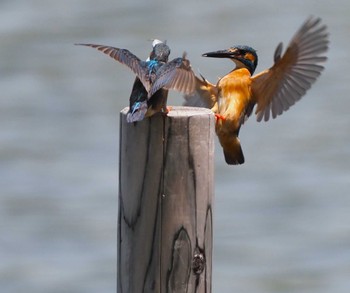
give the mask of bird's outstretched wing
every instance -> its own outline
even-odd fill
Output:
[[[185,100],[184,105],[185,106],[199,107],[212,109],[216,104],[217,102],[217,87],[213,84],[211,83],[207,80],[201,75],[201,79],[197,77],[195,77],[195,90],[193,94],[188,95],[184,95]]]
[[[321,18],[309,17],[293,37],[284,55],[281,58],[282,46],[280,43],[275,52],[274,59],[275,63],[271,68],[258,74],[252,78],[252,93],[253,101],[257,104],[256,113],[258,122],[264,118],[265,121],[269,120],[270,112],[273,118],[281,114],[302,97],[315,81],[324,68],[320,63],[324,62],[327,58],[324,54],[328,48],[328,36],[327,27],[321,24]]]
[[[162,88],[176,90],[183,93],[188,94],[193,94],[195,87],[195,76],[190,65],[190,61],[186,58],[184,53],[183,57],[176,58],[169,62],[162,65],[156,73],[156,77],[149,92],[148,97],[152,96],[155,92]]]
[[[75,44],[77,45],[88,46],[96,49],[108,55],[120,63],[125,65],[133,71],[142,82],[148,93],[151,86],[148,75],[147,63],[141,60],[127,49],[122,49],[114,47],[102,45],[94,44],[81,44]]]

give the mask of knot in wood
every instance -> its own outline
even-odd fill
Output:
[[[203,253],[195,253],[192,260],[192,269],[194,273],[198,275],[202,273],[205,267],[205,255],[204,257]]]

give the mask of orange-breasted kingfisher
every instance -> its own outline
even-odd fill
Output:
[[[302,97],[315,81],[324,68],[320,63],[325,62],[327,58],[325,54],[328,48],[328,36],[327,27],[321,23],[321,18],[309,17],[296,33],[290,42],[284,54],[282,56],[282,42],[277,46],[274,56],[274,66],[253,76],[258,62],[258,57],[255,50],[248,46],[235,46],[228,49],[203,54],[204,57],[225,58],[231,59],[237,65],[230,73],[219,79],[216,85],[210,83],[203,76],[202,79],[196,77],[196,89],[194,94],[185,96],[185,105],[211,108],[216,116],[216,132],[223,150],[226,163],[232,165],[241,164],[245,161],[240,142],[238,137],[241,126],[252,113],[254,106],[257,105],[255,113],[258,121],[264,120],[268,121],[270,117],[274,118],[285,111]]]
[[[165,42],[155,39],[152,44],[153,48],[147,60],[143,61],[128,50],[108,46],[92,44],[76,44],[95,48],[111,57],[130,68],[136,75],[129,101],[129,111],[127,115],[127,122],[136,122],[160,112],[164,113],[168,113],[167,105],[168,90],[171,89],[179,91],[185,94],[190,94],[194,92],[195,86],[195,76],[193,72],[189,61],[184,53],[182,58],[176,58],[169,62],[170,49]]]

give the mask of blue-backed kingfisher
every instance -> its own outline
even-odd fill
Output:
[[[108,46],[92,44],[76,44],[95,48],[111,57],[130,68],[136,75],[129,101],[129,111],[127,115],[127,122],[133,122],[140,121],[145,117],[149,117],[160,112],[167,113],[168,110],[166,106],[167,102],[168,90],[173,89],[181,92],[185,94],[193,94],[195,87],[195,76],[193,72],[189,61],[184,53],[182,58],[176,58],[169,62],[170,49],[165,42],[155,39],[152,44],[153,48],[148,59],[143,61],[126,49],[122,49]]]
[[[204,57],[225,58],[231,59],[237,65],[232,71],[220,79],[215,86],[202,77],[202,79],[196,77],[196,89],[194,94],[185,96],[185,105],[211,108],[216,116],[216,132],[223,150],[226,162],[231,165],[244,164],[244,157],[238,137],[241,125],[251,114],[255,105],[257,105],[255,113],[258,121],[264,120],[268,121],[270,117],[274,118],[280,115],[302,97],[315,81],[324,68],[320,63],[326,61],[325,53],[328,48],[328,36],[327,27],[321,24],[321,18],[310,17],[304,23],[291,40],[286,51],[282,56],[282,42],[277,46],[274,56],[274,66],[256,75],[252,76],[257,66],[258,58],[255,50],[247,46],[236,46],[228,49],[203,54]]]

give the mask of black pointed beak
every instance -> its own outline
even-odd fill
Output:
[[[233,51],[227,50],[220,50],[218,51],[210,52],[202,54],[203,57],[223,58],[232,58],[238,55]]]

